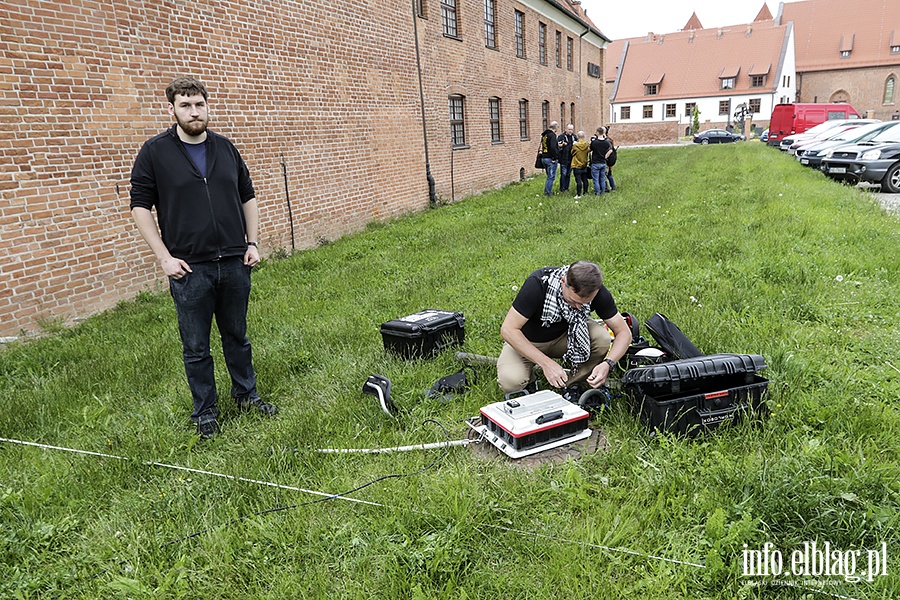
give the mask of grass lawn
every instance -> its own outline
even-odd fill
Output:
[[[860,190],[833,183],[762,144],[622,150],[615,171],[619,192],[600,198],[542,197],[543,177],[401,219],[289,257],[265,260],[255,273],[249,320],[261,393],[282,410],[275,420],[238,412],[228,398],[229,381],[217,353],[222,435],[200,443],[192,426],[174,311],[168,292],[150,293],[43,339],[0,348],[0,437],[98,453],[104,456],[2,442],[0,451],[0,598],[380,598],[384,599],[707,598],[900,598],[900,414],[900,271],[898,221]],[[423,397],[438,377],[460,368],[451,350],[431,360],[406,361],[384,353],[379,324],[430,307],[464,312],[467,352],[497,356],[501,346],[499,326],[519,286],[532,270],[581,258],[598,262],[620,309],[643,319],[664,312],[705,352],[759,353],[767,359],[771,415],[762,428],[740,425],[688,440],[666,435],[649,436],[621,399],[592,421],[608,438],[608,450],[574,461],[527,470],[505,460],[483,460],[467,447],[385,454],[323,454],[317,449],[390,447],[465,438],[464,420],[501,397],[491,369],[484,366],[470,392],[448,403]],[[401,416],[390,420],[361,388],[373,372],[389,377]],[[814,542],[819,552],[829,543],[829,572],[791,562]],[[746,575],[745,558],[765,551],[766,563],[781,575]],[[871,575],[868,563],[885,549],[888,564]],[[374,482],[342,498],[322,497],[356,488]]]

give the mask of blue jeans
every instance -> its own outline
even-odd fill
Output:
[[[544,191],[544,195],[551,196],[558,166],[558,162],[548,158],[541,158],[546,172],[546,181]]]
[[[616,186],[615,181],[613,177],[613,172],[612,167],[608,167],[607,169],[607,173],[606,173],[609,184],[609,189],[611,190],[615,190]]]
[[[593,163],[591,166],[591,174],[593,180],[595,196],[606,192],[606,171],[607,167],[606,163]]]
[[[560,163],[559,166],[559,192],[567,191],[570,186],[570,178],[572,170],[570,165]]]
[[[170,292],[174,300],[183,350],[183,360],[193,402],[192,420],[199,422],[203,416],[215,418],[218,414],[216,386],[213,361],[210,351],[210,337],[213,315],[219,331],[225,363],[232,380],[231,395],[235,398],[244,398],[257,395],[255,371],[253,367],[251,346],[246,334],[246,317],[251,286],[250,277],[251,268],[243,264],[243,257],[228,257],[220,260],[190,264],[192,271],[180,279],[170,279]]]

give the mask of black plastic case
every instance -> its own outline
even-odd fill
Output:
[[[380,329],[383,339],[385,349],[399,354],[407,358],[431,357],[447,347],[461,345],[464,341],[465,329],[465,319],[463,313],[433,309],[429,309],[383,323]]]
[[[630,369],[622,377],[623,388],[633,411],[653,430],[691,435],[737,421],[747,416],[764,416],[769,412],[766,403],[768,380],[756,373],[767,366],[762,356],[750,354],[717,354],[686,359]]]

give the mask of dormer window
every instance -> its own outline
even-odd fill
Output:
[[[735,66],[733,67],[725,67],[720,73],[719,77],[721,84],[720,89],[734,89],[736,84],[736,80],[740,70],[740,66]]]
[[[852,51],[855,39],[855,34],[850,35],[844,34],[846,35],[842,35],[840,49],[840,58],[849,58]]]
[[[646,77],[643,83],[645,90],[645,96],[649,96],[658,95],[660,86],[665,74],[663,73],[652,73]]]
[[[891,53],[894,54],[900,54],[900,45],[893,45],[895,46],[891,46]]]
[[[767,76],[771,69],[771,63],[766,63],[762,65],[752,65],[747,74],[750,78],[750,88],[760,88],[765,87]]]

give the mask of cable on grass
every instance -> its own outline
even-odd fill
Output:
[[[442,429],[447,439],[447,443],[441,443],[445,453],[438,456],[429,464],[415,471],[407,473],[395,473],[382,476],[346,491],[330,495],[305,502],[266,509],[258,511],[232,519],[224,523],[198,531],[162,544],[159,548],[163,548],[189,540],[214,530],[230,526],[250,518],[298,508],[336,499],[350,495],[374,484],[385,480],[415,476],[433,468],[447,453],[451,445],[450,436],[446,428],[439,421],[432,419],[426,419],[422,424],[433,423]]]

